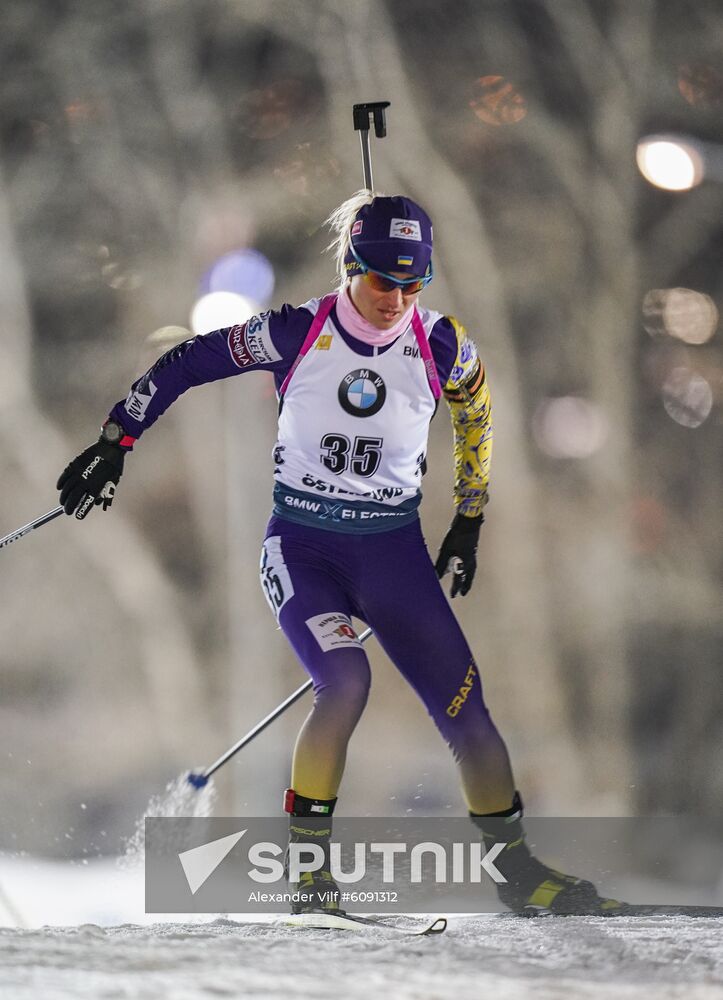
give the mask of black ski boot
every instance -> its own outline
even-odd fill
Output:
[[[532,855],[525,841],[525,834],[522,826],[523,806],[520,795],[516,792],[511,809],[504,812],[486,815],[469,814],[480,831],[488,852],[497,842],[507,845],[493,862],[508,881],[496,885],[499,898],[511,911],[525,916],[554,915],[614,915],[624,912],[625,904],[601,897],[591,882],[558,871],[544,864]]]
[[[290,814],[289,835],[289,845],[319,845],[324,853],[324,860],[321,868],[312,872],[302,872],[298,882],[289,882],[289,889],[297,898],[291,902],[291,912],[297,914],[312,911],[320,911],[343,915],[345,911],[339,907],[340,892],[330,872],[330,852],[329,845],[332,829],[332,815],[337,799],[325,800],[313,799],[302,796],[289,789],[285,792],[284,809]],[[287,880],[289,872],[289,849],[286,858]]]

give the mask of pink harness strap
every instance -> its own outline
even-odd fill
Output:
[[[424,363],[426,373],[430,388],[435,399],[438,400],[442,394],[442,388],[439,379],[437,370],[421,318],[416,308],[415,309],[412,316],[412,325],[419,348],[421,357]]]
[[[332,293],[320,299],[319,307],[298,355],[292,365],[279,390],[279,396],[283,397],[288,385],[300,362],[312,347],[325,323],[337,298],[336,294]]]
[[[332,293],[322,298],[317,311],[298,355],[292,365],[279,390],[279,397],[283,398],[288,385],[300,362],[313,346],[317,339],[337,299],[337,295]],[[437,400],[442,396],[442,390],[436,367],[422,321],[415,307],[411,320],[413,329],[424,365],[427,378],[433,397]]]

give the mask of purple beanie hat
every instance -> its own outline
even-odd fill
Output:
[[[386,272],[397,272],[422,277],[426,275],[431,262],[433,242],[432,222],[425,211],[412,200],[401,196],[388,197],[377,197],[369,204],[363,206],[356,215],[351,227],[351,243],[356,253],[371,269]],[[352,253],[348,251],[345,258],[346,273],[349,277],[362,271]]]

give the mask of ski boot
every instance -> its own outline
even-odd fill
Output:
[[[499,900],[515,913],[526,916],[563,915],[601,915],[610,916],[623,913],[626,904],[599,896],[593,883],[561,872],[544,864],[532,855],[526,843],[522,825],[523,807],[520,795],[516,792],[511,809],[503,812],[485,815],[469,814],[481,833],[487,851],[496,843],[506,842],[506,847],[497,857],[494,862],[508,882],[496,884]]]
[[[284,808],[289,814],[289,845],[319,845],[325,854],[321,869],[309,872],[301,872],[299,882],[289,882],[289,889],[297,898],[291,902],[291,913],[296,914],[315,911],[344,915],[345,911],[339,907],[340,892],[330,872],[330,861],[329,844],[332,827],[332,816],[336,799],[324,800],[307,798],[289,789],[285,793]],[[285,867],[288,880],[289,872],[289,850],[287,850]]]

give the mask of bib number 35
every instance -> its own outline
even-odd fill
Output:
[[[376,437],[355,437],[353,443],[346,435],[329,433],[322,438],[320,446],[322,451],[321,460],[322,464],[334,474],[340,474],[350,469],[355,475],[366,478],[373,476],[380,464],[382,451],[383,439]]]

